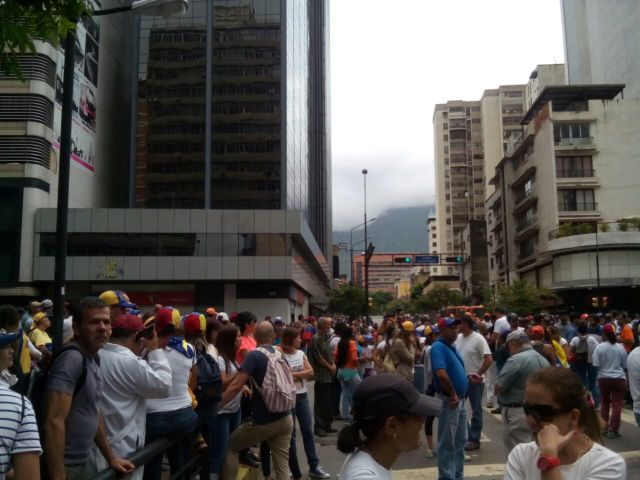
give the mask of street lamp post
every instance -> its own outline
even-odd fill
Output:
[[[53,351],[56,355],[62,347],[64,311],[67,245],[68,235],[68,216],[72,119],[75,45],[75,31],[69,31],[64,40],[65,53],[64,58],[63,89],[61,109],[60,155],[59,162],[57,203],[56,212],[56,240],[54,282],[53,309],[54,320],[52,328],[53,332]],[[171,17],[184,14],[188,7],[188,0],[136,0],[129,5],[93,12],[95,16],[105,15],[127,11],[132,11],[146,15],[158,15],[166,17]],[[71,19],[75,24],[79,19]]]
[[[364,271],[364,284],[365,288],[364,311],[365,321],[368,321],[369,311],[369,291],[368,266],[369,262],[368,260],[368,256],[365,252]],[[363,169],[362,172],[363,176],[364,188],[364,243],[365,251],[369,250],[368,249],[367,242],[368,237],[367,232],[367,209],[366,196],[367,192],[366,183],[366,177],[368,173],[368,169]]]

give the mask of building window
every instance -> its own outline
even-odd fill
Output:
[[[535,244],[534,237],[530,237],[525,240],[519,243],[519,253],[518,258],[523,259],[533,255],[535,250]]]
[[[584,124],[579,124],[554,124],[554,141],[556,145],[572,145],[589,144],[591,143],[590,130],[590,126],[588,123]]]
[[[569,178],[592,177],[595,175],[592,166],[592,156],[571,156],[569,157],[556,157],[556,178]]]
[[[443,123],[443,129],[448,129],[448,123]]]
[[[571,211],[590,211],[598,209],[595,200],[594,189],[562,189],[558,191],[558,210],[562,212]]]

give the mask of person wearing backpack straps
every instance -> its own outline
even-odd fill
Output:
[[[272,346],[275,335],[274,328],[270,322],[263,321],[256,327],[255,336],[258,347],[246,355],[239,372],[224,392],[220,405],[222,407],[235,398],[247,381],[251,381],[253,387],[252,404],[253,415],[250,421],[245,422],[233,432],[229,438],[223,473],[224,479],[235,479],[238,471],[238,452],[261,441],[266,441],[272,453],[276,480],[289,480],[289,470],[288,459],[290,439],[293,424],[291,415],[291,411],[295,404],[295,387],[291,371],[279,352]]]
[[[582,384],[586,391],[590,392],[593,398],[596,408],[600,406],[600,396],[597,384],[597,373],[598,369],[593,365],[592,360],[593,353],[599,342],[591,335],[588,334],[588,325],[583,321],[578,324],[577,329],[578,335],[571,340],[570,345],[573,355],[571,364],[573,369],[580,378]]]
[[[135,468],[132,463],[115,455],[108,441],[99,405],[102,394],[102,385],[99,370],[98,351],[106,345],[109,339],[111,324],[108,306],[101,300],[95,297],[86,297],[78,303],[73,320],[75,339],[55,359],[48,374],[46,393],[46,412],[44,430],[44,448],[49,477],[53,480],[65,479],[70,480],[83,480],[88,478],[87,467],[93,442],[97,445],[109,465],[121,474],[129,473]]]

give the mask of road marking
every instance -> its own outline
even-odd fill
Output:
[[[481,432],[481,437],[480,442],[483,443],[487,443],[491,442],[491,439],[484,434],[484,432]]]

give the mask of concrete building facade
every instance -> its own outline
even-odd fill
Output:
[[[386,291],[392,293],[396,292],[395,284],[400,278],[408,277],[415,268],[421,268],[424,272],[428,272],[428,266],[423,266],[417,267],[414,263],[415,255],[426,255],[425,253],[405,252],[400,252],[396,253],[374,253],[371,257],[368,270],[369,276],[369,291]],[[354,275],[353,284],[364,287],[364,255],[360,254],[353,257],[353,267]]]

